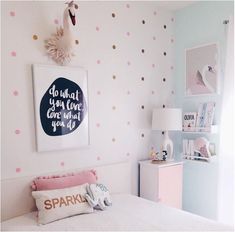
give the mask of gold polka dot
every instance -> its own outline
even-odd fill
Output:
[[[78,40],[77,40],[75,40],[75,44],[77,44],[78,46],[79,42]]]
[[[33,36],[33,40],[38,40],[38,36],[36,34],[34,35]]]

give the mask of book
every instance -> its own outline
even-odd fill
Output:
[[[206,132],[210,132],[212,124],[213,124],[214,115],[215,111],[215,104],[216,106],[215,102],[208,102],[206,108],[206,110],[204,120],[204,124],[205,130]]]
[[[198,111],[196,123],[197,131],[202,132],[200,131],[204,131],[204,123],[206,111],[207,105],[207,103],[200,103]]]
[[[196,112],[185,112],[183,115],[183,131],[195,131],[196,122],[196,118],[197,114]]]

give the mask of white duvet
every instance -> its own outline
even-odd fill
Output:
[[[38,226],[36,220],[36,213],[34,212],[2,222],[1,226],[3,231],[11,231],[15,230],[28,231],[76,231],[128,231],[128,230],[169,231],[175,230],[182,231],[233,231],[233,228],[226,226],[204,218],[188,213],[184,211],[168,207],[160,203],[153,202],[130,195],[118,195],[112,195],[113,205],[104,211],[96,211],[91,214],[87,214],[79,215],[60,220],[44,225]]]

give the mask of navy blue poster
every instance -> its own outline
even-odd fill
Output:
[[[71,133],[77,129],[82,122],[87,112],[87,107],[84,95],[81,88],[74,82],[63,77],[59,77],[53,82],[45,93],[41,100],[40,105],[40,119],[42,127],[45,133],[50,136],[62,136]]]

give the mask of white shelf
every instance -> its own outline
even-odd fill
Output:
[[[212,159],[210,158],[196,156],[184,155],[183,155],[183,159],[187,160],[202,161],[206,161],[208,162]]]
[[[192,131],[186,131],[184,130],[189,128],[184,128],[183,126],[183,130],[182,133],[189,134],[206,134],[204,133],[212,134],[216,134],[218,131],[218,125],[213,125],[209,128],[203,127],[196,127],[192,128]]]

